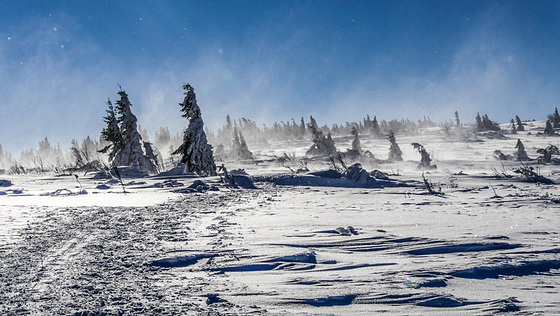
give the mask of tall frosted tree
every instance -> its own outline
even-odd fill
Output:
[[[101,152],[109,152],[109,159],[115,166],[129,166],[136,161],[141,169],[152,173],[157,172],[157,159],[152,155],[145,155],[145,145],[139,132],[138,133],[137,119],[131,110],[132,106],[125,91],[121,89],[118,93],[121,98],[116,103],[114,108],[109,100],[108,102],[109,108],[107,111],[107,116],[103,118],[107,126],[102,132],[102,136],[109,144]]]
[[[524,131],[524,127],[519,117],[519,116],[516,115],[515,117],[516,127],[517,131]]]
[[[141,169],[150,172],[157,172],[156,162],[144,155],[143,141],[138,129],[136,116],[131,111],[132,104],[131,104],[125,91],[122,90],[118,92],[121,98],[116,103],[116,110],[119,115],[120,127],[120,132],[122,136],[122,148],[115,156],[114,161],[116,165],[129,165],[136,161],[137,161]]]
[[[185,91],[185,96],[184,101],[180,104],[183,117],[189,120],[189,124],[184,134],[182,145],[171,154],[181,154],[181,162],[185,164],[188,172],[193,172],[201,176],[211,176],[216,175],[216,167],[213,156],[212,146],[208,144],[200,109],[197,103],[196,96],[194,89],[189,83],[182,86]]]
[[[354,137],[353,141],[352,142],[352,151],[354,151],[357,153],[361,153],[362,151],[362,150],[359,138],[359,133],[357,128],[356,125],[353,125],[352,128],[351,133]]]
[[[518,139],[515,147],[517,150],[517,152],[515,154],[516,159],[520,161],[527,160],[529,160],[529,158],[525,150],[524,144],[522,143],[520,139]]]
[[[107,127],[102,130],[101,135],[104,140],[108,143],[101,151],[101,152],[109,154],[109,160],[112,161],[119,150],[122,143],[122,137],[116,113],[114,108],[110,100],[107,101],[108,108],[106,111],[107,115],[103,119],[107,126]]]
[[[401,161],[403,160],[402,156],[402,152],[399,146],[396,141],[396,139],[392,130],[390,130],[388,136],[387,136],[390,142],[390,145],[388,159],[391,161]]]
[[[235,128],[233,132],[233,135],[232,148],[230,152],[230,157],[245,159],[253,159],[253,153],[249,150],[245,140],[241,132],[240,132]]]
[[[373,120],[371,123],[371,135],[378,137],[381,133],[380,127],[378,122],[376,116],[374,116]]]
[[[549,116],[549,120],[551,121],[553,129],[554,128],[560,128],[560,115],[556,107],[553,115]]]
[[[326,138],[314,119],[311,115],[310,117],[310,121],[308,124],[308,129],[314,138],[312,140],[314,144],[307,152],[306,155],[325,155],[330,157],[336,154],[337,150],[335,146],[334,141],[329,132]]]
[[[510,130],[512,134],[517,134],[517,129],[514,119],[511,119],[510,124]]]

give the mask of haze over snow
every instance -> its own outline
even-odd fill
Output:
[[[97,137],[103,125],[106,98],[116,99],[119,83],[129,94],[140,125],[151,133],[161,126],[169,126],[173,133],[185,127],[177,105],[182,99],[181,85],[188,82],[196,87],[206,123],[214,129],[223,123],[226,114],[236,117],[248,117],[261,123],[313,115],[321,122],[334,123],[357,120],[368,114],[387,119],[407,117],[415,120],[427,114],[435,121],[451,119],[457,109],[466,120],[472,121],[477,111],[483,111],[499,122],[507,122],[515,112],[523,119],[542,119],[559,101],[560,70],[557,58],[560,46],[558,40],[560,3],[552,1],[483,1],[479,2],[415,1],[265,2],[207,1],[87,2],[6,0],[0,4],[0,142],[6,151],[16,152],[35,146],[45,136],[67,148],[72,138]]]

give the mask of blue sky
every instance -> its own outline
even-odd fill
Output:
[[[3,0],[0,4],[0,145],[12,153],[35,146],[44,136],[66,148],[72,138],[99,137],[107,98],[117,99],[118,83],[128,92],[140,125],[151,133],[161,126],[168,126],[175,133],[187,124],[180,116],[178,102],[182,101],[182,83],[191,83],[195,88],[206,124],[213,130],[223,123],[226,113],[236,118],[245,117],[264,123],[312,115],[322,124],[359,120],[369,113],[382,119],[421,118],[426,115],[437,121],[452,119],[454,110],[458,110],[464,122],[472,122],[477,111],[488,113],[491,119],[503,122],[517,114],[523,119],[544,119],[560,101],[560,2],[555,1],[161,1],[41,1]]]

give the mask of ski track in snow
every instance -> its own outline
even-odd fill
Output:
[[[0,315],[111,315],[134,314],[163,315],[191,314],[196,315],[247,314],[368,315],[384,313],[400,315],[490,315],[505,313],[512,315],[560,314],[560,280],[559,209],[556,184],[545,186],[509,178],[497,178],[479,170],[469,175],[470,157],[466,162],[438,163],[440,171],[428,174],[431,181],[444,183],[444,195],[428,195],[420,183],[420,171],[402,172],[404,176],[391,176],[402,184],[389,186],[347,185],[338,180],[332,185],[313,177],[276,176],[258,175],[257,190],[222,189],[218,191],[186,194],[175,200],[148,206],[16,206],[3,206],[0,252]],[[476,149],[488,156],[501,140]],[[405,161],[393,166],[408,171],[418,163]],[[367,140],[361,146],[373,148]],[[405,157],[409,149],[402,145]],[[122,199],[135,199],[133,194]]]

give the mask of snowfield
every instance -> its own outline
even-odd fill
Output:
[[[342,178],[329,171],[326,160],[312,158],[307,163],[310,173],[294,173],[311,144],[307,138],[296,142],[271,142],[268,146],[250,147],[256,160],[218,162],[230,170],[243,168],[249,176],[240,176],[237,188],[224,184],[219,177],[200,178],[173,174],[123,179],[126,195],[120,182],[89,175],[0,175],[0,315],[114,315],[131,314],[163,315],[236,314],[319,315],[447,315],[451,314],[472,315],[543,315],[560,314],[560,218],[559,163],[538,164],[536,149],[558,144],[559,137],[536,135],[544,129],[544,122],[528,122],[524,131],[499,137],[492,133],[467,137],[443,133],[440,127],[427,129],[419,135],[395,134],[405,161],[387,162],[389,140],[361,135],[361,147],[372,152],[378,160],[360,160],[365,171],[381,170],[389,177],[354,180]],[[512,156],[519,138],[532,161],[498,160],[493,157],[495,149]],[[437,166],[436,170],[419,170],[420,153],[409,144],[416,142],[422,144]],[[333,138],[340,151],[351,147],[352,136]],[[528,178],[512,169],[533,167],[541,178]],[[281,163],[276,159],[286,153],[295,159]],[[428,193],[423,176],[435,193]]]

